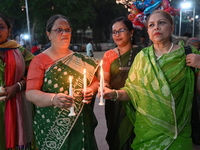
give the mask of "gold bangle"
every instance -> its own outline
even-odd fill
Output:
[[[50,100],[51,102],[51,106],[54,106],[53,102],[54,98],[57,94],[55,94],[55,96],[54,94]]]

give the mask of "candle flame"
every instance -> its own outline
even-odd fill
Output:
[[[100,61],[100,66],[102,66],[103,62],[103,60]]]
[[[86,73],[86,69],[84,68],[83,73],[85,76]]]
[[[69,76],[70,85],[72,82],[72,76]]]

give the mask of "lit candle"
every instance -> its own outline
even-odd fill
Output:
[[[72,83],[72,76],[69,76],[70,85],[69,86],[69,96],[73,96],[73,92]],[[70,106],[70,112],[68,116],[75,116],[74,107],[73,105],[71,108]]]
[[[86,69],[84,69],[83,72],[83,84],[84,94],[85,96],[87,84],[86,72]],[[88,101],[83,99],[82,103],[83,101],[84,103]]]
[[[99,105],[104,105],[103,95],[104,81],[104,76],[103,67],[102,66],[103,62],[101,59],[100,66],[100,92],[101,96],[100,97],[100,101]]]

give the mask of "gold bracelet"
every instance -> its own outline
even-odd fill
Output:
[[[110,100],[112,101],[116,101],[117,100],[119,96],[117,91],[114,89],[113,90],[116,96],[112,99]]]
[[[55,94],[55,96],[54,94],[50,100],[51,102],[51,106],[54,106],[53,102],[54,98],[57,94]]]

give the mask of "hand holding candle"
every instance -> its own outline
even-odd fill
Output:
[[[83,86],[84,94],[85,96],[87,86],[87,82],[86,73],[86,69],[84,69],[83,72]],[[84,100],[83,98],[82,102],[86,103],[87,101],[88,100]]]
[[[69,76],[70,85],[69,86],[69,96],[73,96],[73,92],[72,83],[72,76]],[[74,107],[73,105],[71,108],[70,106],[70,112],[68,116],[75,116]]]
[[[99,105],[104,105],[103,95],[104,81],[104,76],[103,67],[102,66],[103,62],[101,59],[100,66],[100,92],[101,96],[100,97],[100,101]]]

